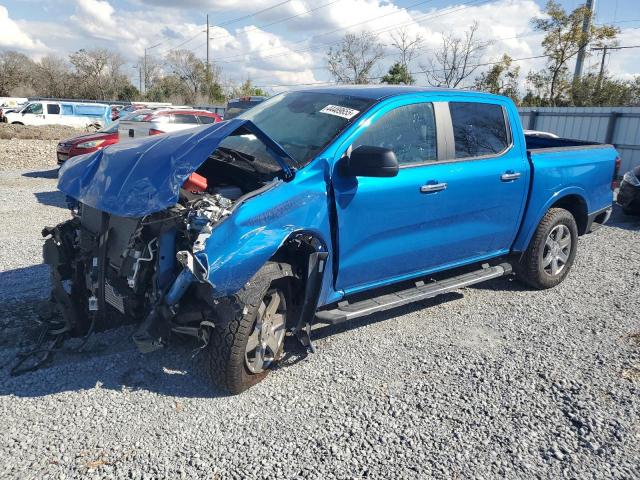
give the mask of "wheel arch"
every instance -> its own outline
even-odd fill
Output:
[[[528,211],[523,221],[523,226],[514,243],[512,250],[514,252],[522,252],[526,250],[538,226],[548,211],[552,208],[562,208],[568,210],[573,216],[578,227],[578,234],[583,235],[587,231],[588,223],[589,203],[585,192],[580,188],[568,188],[557,193],[547,200],[543,206],[535,210],[535,213]]]

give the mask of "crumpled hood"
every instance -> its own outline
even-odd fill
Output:
[[[67,195],[89,206],[118,216],[139,217],[171,207],[178,202],[180,188],[186,180],[213,152],[224,139],[242,127],[255,135],[268,147],[287,175],[292,173],[285,160],[288,156],[282,148],[250,121],[241,118],[176,132],[148,137],[123,144],[116,144],[90,154],[75,157],[67,161],[60,170],[58,188]]]

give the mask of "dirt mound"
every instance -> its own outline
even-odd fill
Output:
[[[39,126],[19,125],[0,123],[0,139],[17,139],[40,140],[60,140],[80,134],[89,130],[59,125],[49,125]]]

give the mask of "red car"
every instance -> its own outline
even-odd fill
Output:
[[[57,146],[57,162],[59,166],[69,158],[79,155],[90,153],[119,142],[118,122],[115,122],[110,125],[94,133],[83,134],[60,141]]]

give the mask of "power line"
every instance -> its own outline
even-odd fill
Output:
[[[408,21],[403,22],[379,29],[370,31],[370,33],[383,33],[405,25],[418,24],[465,9],[469,6],[478,6],[493,0],[471,0],[458,7],[456,7],[437,15],[427,14]],[[293,53],[301,53],[314,50],[323,47],[339,44],[341,40],[331,42],[318,44],[300,49],[288,50],[284,52],[274,54],[260,57],[261,60],[286,55]],[[291,43],[296,44],[303,43],[316,38],[324,36],[354,27],[389,15],[392,13],[398,13],[403,10],[400,10],[380,16],[371,18],[371,19],[327,32],[313,36],[310,38]],[[218,58],[218,62],[239,57],[246,57],[250,58],[258,56],[262,51],[257,52],[236,54],[229,56]],[[276,47],[275,49],[283,49],[288,47]],[[405,8],[414,8],[415,4]],[[275,50],[272,48],[265,51]],[[418,4],[426,3],[423,1]]]
[[[281,6],[291,2],[293,0],[285,0],[266,8],[246,14],[242,16],[238,17],[210,26],[214,28],[221,27],[242,21],[265,12],[275,9]],[[173,47],[169,48],[170,50],[179,48],[194,40],[196,37],[202,33],[202,30],[181,43]],[[161,44],[165,43],[170,40],[166,40],[159,43]],[[161,50],[166,51],[167,47]]]
[[[281,6],[291,2],[293,0],[285,0],[274,5],[246,15],[217,24],[213,27],[220,27],[224,26],[241,21],[277,8]]]
[[[252,31],[259,30],[281,23],[283,23],[290,20],[321,9],[339,2],[343,0],[334,0],[330,2],[322,5],[288,17],[265,24],[254,27],[246,30],[242,30],[239,34],[246,34]],[[222,38],[226,38],[226,35],[218,35],[211,37],[211,39]]]

